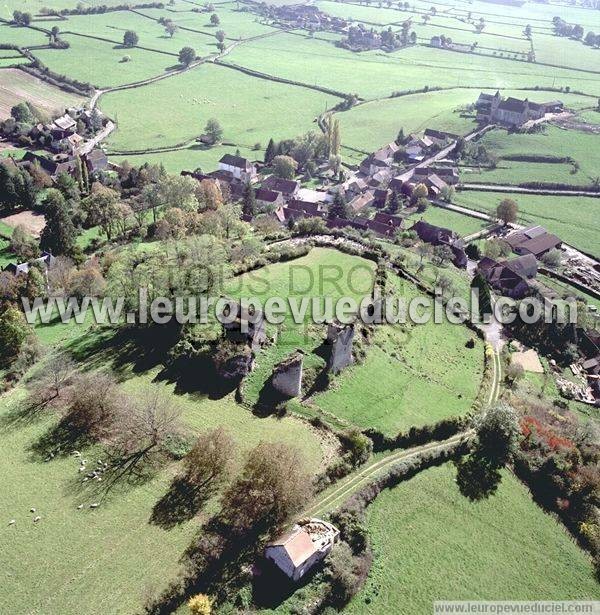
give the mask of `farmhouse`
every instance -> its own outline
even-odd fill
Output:
[[[412,178],[415,182],[421,182],[430,175],[434,174],[443,180],[446,184],[455,185],[459,182],[459,177],[458,168],[449,166],[447,167],[439,166],[431,166],[427,167],[420,167],[413,169]]]
[[[55,155],[51,158],[28,151],[17,165],[24,168],[29,168],[35,165],[39,165],[39,168],[54,180],[56,179],[59,174],[64,173],[71,175],[75,173],[77,166],[77,161],[64,154]]]
[[[59,141],[75,133],[77,125],[74,119],[70,115],[66,114],[53,121],[49,127],[54,140]]]
[[[560,248],[562,244],[560,238],[553,234],[548,233],[545,228],[537,225],[509,235],[504,240],[508,243],[515,253],[522,255],[531,254],[538,258],[542,256],[550,250]]]
[[[481,122],[494,122],[508,126],[520,126],[528,121],[542,119],[546,113],[562,110],[564,104],[560,101],[554,101],[540,104],[532,102],[527,99],[522,100],[511,97],[504,99],[501,96],[499,90],[493,95],[488,94],[481,92],[475,105],[477,112],[477,120]]]
[[[255,166],[246,159],[242,157],[230,154],[226,154],[219,160],[219,170],[220,170],[230,173],[234,179],[247,183],[253,180],[256,176],[257,172]]]
[[[396,230],[403,228],[405,220],[401,217],[393,215],[383,212],[375,212],[374,220],[379,223],[384,224]]]
[[[314,518],[295,525],[292,530],[273,542],[268,544],[265,550],[265,558],[273,562],[289,579],[297,582],[319,562],[329,554],[339,537],[339,531],[328,522]]]
[[[479,263],[477,269],[482,274],[492,287],[503,295],[516,299],[524,298],[530,291],[530,286],[528,280],[535,278],[537,274],[537,260],[533,255],[529,254],[509,261],[498,262],[490,258],[484,257]]]
[[[420,220],[412,226],[410,230],[414,231],[423,242],[428,243],[435,246],[440,245],[446,245],[452,250],[454,257],[453,261],[456,266],[462,268],[466,267],[468,259],[464,251],[462,242],[455,232],[445,228],[432,225],[422,220]]]

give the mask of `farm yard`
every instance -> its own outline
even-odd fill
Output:
[[[502,0],[379,2],[356,0],[227,0],[210,4],[200,0],[4,0],[0,13],[0,485],[0,614],[269,613],[426,614],[436,600],[600,600],[600,531],[597,514],[598,471],[597,312],[600,307],[600,197],[554,194],[570,186],[598,194],[600,174],[600,11],[585,7],[588,0],[542,2]],[[588,313],[574,326],[484,326],[434,321],[343,326],[318,319],[325,302],[390,295],[408,301],[438,294],[437,311],[455,298],[469,299],[477,287],[491,306],[501,295],[519,300],[552,290],[584,301]],[[288,302],[280,323],[247,333],[242,312],[228,324],[182,322],[178,299],[219,298],[310,302],[300,319]],[[96,308],[83,307],[78,322],[63,322],[58,308],[27,324],[22,299],[104,298],[119,305],[110,325],[95,321]],[[335,535],[316,558],[296,564],[282,535],[296,521],[316,554],[315,526],[332,524]],[[158,303],[172,298],[167,326],[145,322],[141,287]],[[541,225],[560,240],[534,229],[515,234],[512,256],[497,240],[511,225]],[[520,373],[513,352],[527,347],[536,358],[537,373]],[[513,192],[526,184],[543,186],[547,194]],[[269,555],[280,549],[294,568]],[[508,222],[501,227],[477,211]],[[561,242],[586,254],[559,250]]]

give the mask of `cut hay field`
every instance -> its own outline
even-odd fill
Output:
[[[345,611],[354,615],[389,613],[411,615],[431,612],[434,600],[590,600],[600,599],[600,589],[594,578],[590,561],[558,523],[535,504],[524,486],[506,471],[496,495],[485,501],[472,503],[460,494],[454,481],[456,469],[450,464],[427,470],[411,480],[381,494],[367,512],[368,526],[374,550],[375,559],[367,584]]]
[[[479,391],[483,370],[483,344],[472,332],[462,325],[453,325],[445,321],[437,325],[431,321],[426,324],[387,325],[376,328],[373,343],[366,348],[367,354],[364,361],[344,371],[333,382],[330,389],[314,397],[314,403],[323,409],[362,428],[375,428],[391,436],[412,427],[435,423],[441,419],[468,413]],[[396,293],[407,301],[419,294],[413,285],[401,279],[389,277]],[[475,348],[466,348],[466,342],[475,339]]]
[[[593,255],[599,256],[600,252],[600,198],[588,197],[547,196],[506,193],[496,193],[470,190],[457,193],[453,202],[459,205],[463,205],[469,208],[488,213],[494,213],[499,202],[505,198],[511,198],[518,202],[519,208],[519,223],[527,225],[538,224],[542,225],[549,231],[556,234],[565,242]]]
[[[208,119],[217,118],[224,128],[224,140],[249,149],[257,142],[264,146],[270,137],[291,138],[315,127],[314,120],[326,107],[334,104],[340,99],[309,90],[264,80],[257,83],[256,79],[234,70],[207,64],[180,75],[139,88],[108,93],[100,101],[100,108],[110,116],[118,118],[118,128],[109,141],[110,150],[122,150],[160,147],[176,144],[200,135]],[[148,107],[149,99],[154,103]]]
[[[341,297],[351,297],[358,302],[372,292],[374,263],[358,257],[345,254],[331,249],[313,248],[308,255],[285,263],[278,263],[238,277],[231,281],[226,289],[226,295],[237,298],[248,298],[255,297],[264,301],[271,297],[289,298],[298,301],[305,297],[311,301],[314,297],[323,306],[324,297],[330,297],[334,302]],[[325,365],[320,348],[326,336],[326,324],[313,324],[311,318],[312,310],[310,305],[303,324],[296,324],[288,308],[285,321],[282,325],[269,327],[269,333],[276,336],[276,343],[262,350],[256,360],[256,368],[248,377],[244,385],[244,400],[252,406],[264,399],[269,392],[264,385],[270,377],[274,366],[297,348],[305,352],[304,370],[313,377],[322,371]]]
[[[20,102],[28,101],[45,111],[50,113],[63,112],[66,107],[81,104],[83,98],[59,89],[18,69],[2,69],[0,73],[0,119],[8,117],[12,107]]]

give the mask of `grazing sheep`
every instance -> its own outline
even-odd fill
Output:
[[[13,519],[9,521],[8,525],[11,526],[15,524],[16,524],[16,520],[14,519]]]
[[[41,520],[41,516],[36,516],[33,520],[34,523],[36,523],[40,521]]]
[[[31,508],[30,511],[31,513],[35,513],[36,511],[36,509],[35,508]]]
[[[90,504],[90,508],[94,509],[98,507],[99,507],[100,504],[98,503],[92,503],[94,504]]]
[[[83,509],[84,505],[82,504],[78,506],[77,509],[79,510]]]

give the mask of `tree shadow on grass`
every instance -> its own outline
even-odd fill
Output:
[[[169,530],[194,518],[216,491],[210,484],[200,488],[195,487],[183,476],[179,476],[174,479],[165,495],[157,502],[153,508],[149,523]]]
[[[89,369],[105,368],[108,364],[117,375],[125,376],[130,370],[136,373],[142,373],[162,365],[168,358],[168,353],[179,340],[179,328],[172,326],[157,326],[153,327],[121,327],[114,329],[109,328],[102,330],[94,335],[85,336],[76,340],[69,345],[68,349],[76,360]]]
[[[30,445],[29,450],[32,461],[46,461],[55,457],[65,457],[72,454],[74,450],[78,450],[92,444],[93,442],[87,433],[84,431],[67,415]]]

